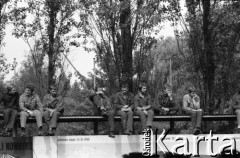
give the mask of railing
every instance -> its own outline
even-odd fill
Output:
[[[98,116],[81,116],[69,115],[65,115],[60,117],[58,121],[59,122],[93,122],[94,126],[94,134],[97,135],[98,133],[98,123],[107,121],[107,119],[106,117]],[[191,117],[187,115],[164,115],[162,116],[154,116],[154,121],[169,121],[170,123],[170,128],[173,129],[174,129],[174,122],[177,121],[191,121]],[[202,119],[204,121],[232,121],[236,120],[236,115],[204,115]],[[30,123],[34,123],[36,122],[35,118],[30,117],[30,118],[26,121]],[[121,122],[121,117],[119,116],[115,116],[115,121],[119,122],[120,120]],[[134,116],[133,120],[136,121],[140,121],[140,119],[138,116]],[[0,114],[0,120],[3,120],[3,116],[4,115]],[[19,120],[21,118],[18,118],[18,122]]]

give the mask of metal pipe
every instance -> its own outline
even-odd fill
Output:
[[[94,91],[96,87],[96,76],[95,63],[95,58],[93,58],[93,65],[94,63],[93,67],[94,66],[93,72],[94,70]]]

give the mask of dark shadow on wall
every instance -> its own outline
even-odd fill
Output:
[[[150,156],[143,156],[141,152],[132,152],[134,153],[125,154],[121,157],[124,158],[148,158],[146,157],[153,158],[190,158],[190,156],[186,156],[175,154],[173,155],[172,153],[168,153],[156,155]]]
[[[216,156],[216,158],[240,158],[240,152],[235,150],[233,150],[233,152],[230,156],[230,152],[232,151],[229,150],[225,150],[227,151],[222,151],[221,153]]]
[[[217,155],[215,158],[240,158],[240,152],[235,150],[234,150],[232,155],[229,155],[230,151],[231,150],[228,150],[224,151]],[[164,153],[166,154],[161,153],[158,155],[148,156],[149,158],[189,158],[192,156],[186,156],[175,154],[174,155],[171,153]],[[143,156],[141,152],[131,152],[133,153],[125,154],[121,157],[124,158],[147,158],[147,156],[144,156]]]

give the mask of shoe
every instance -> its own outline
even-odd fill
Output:
[[[26,132],[24,131],[22,131],[20,135],[22,137],[26,137]]]
[[[49,136],[53,136],[54,135],[52,129],[53,128],[49,128],[48,134]]]
[[[8,131],[9,130],[5,129],[0,132],[0,136],[5,137],[8,132]]]
[[[5,132],[4,130],[0,132],[0,136],[4,136]]]
[[[152,130],[152,126],[147,126],[143,129],[143,133],[144,133],[149,130]]]
[[[4,137],[12,137],[12,130],[8,130],[4,135]]]
[[[54,136],[56,132],[56,128],[53,128],[52,130],[53,134]]]
[[[54,136],[56,131],[56,130],[57,129],[53,128],[54,129],[50,128],[48,134],[50,136]]]
[[[240,133],[240,128],[237,128],[236,131],[236,133]]]
[[[44,134],[42,130],[39,130],[37,134],[37,136],[43,136]]]
[[[131,131],[126,133],[129,137],[129,135],[133,135],[133,132]]]
[[[193,135],[197,135],[200,134],[200,130],[201,129],[197,128],[193,131]]]
[[[114,138],[115,138],[115,136],[113,132],[112,131],[109,133],[109,137]]]

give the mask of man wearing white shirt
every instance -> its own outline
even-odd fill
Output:
[[[184,95],[183,100],[183,110],[186,111],[187,114],[191,115],[192,126],[191,129],[193,130],[193,134],[196,135],[198,135],[200,133],[202,118],[202,109],[200,107],[200,97],[195,93],[195,89],[194,87],[190,87],[188,90],[188,94]]]

